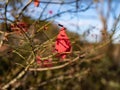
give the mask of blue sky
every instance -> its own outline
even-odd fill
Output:
[[[94,4],[90,7],[91,8],[83,12],[73,13],[66,13],[62,15],[60,16],[62,17],[58,17],[54,18],[55,22],[56,23],[60,23],[64,25],[64,26],[68,28],[68,30],[76,32],[80,34],[81,35],[87,30],[91,27],[95,27],[93,30],[92,28],[90,32],[91,34],[86,37],[86,41],[87,40],[91,42],[95,42],[100,40],[100,31],[102,28],[102,24],[100,20],[98,12],[95,7],[96,7],[96,4],[95,4]],[[118,16],[120,13],[120,4],[119,0],[113,0],[111,6],[113,10],[114,8],[115,17],[119,17]],[[59,5],[55,5],[51,4],[53,5],[49,5],[48,9],[46,10],[45,15],[48,14],[45,18],[51,16],[48,13],[49,10],[53,10],[53,15],[57,13],[57,8],[59,8]],[[111,13],[110,12],[110,17],[107,17],[108,21],[108,30],[110,31],[112,28],[114,21],[114,15]],[[66,11],[64,10],[74,9],[75,7],[74,8],[74,3],[71,5],[66,5],[62,6],[60,11],[58,12]],[[107,12],[107,0],[105,0],[104,4],[102,5],[97,4],[98,5],[103,8],[104,14],[108,13]],[[86,3],[82,3],[81,8],[83,8],[87,7],[88,4],[91,3],[90,0],[87,0],[87,6]],[[41,8],[42,11],[42,7],[45,5],[40,4],[42,5],[38,8],[38,12]],[[119,34],[119,30],[114,36],[114,38],[118,36]],[[98,35],[97,41],[96,39],[93,35],[93,34]],[[118,39],[117,41],[119,41]]]
[[[59,16],[49,19],[49,20],[53,20],[54,18],[54,23],[57,24],[59,23],[64,25],[68,30],[79,33],[81,35],[91,27],[95,27],[90,30],[90,35],[88,35],[85,39],[91,42],[95,42],[100,40],[100,31],[102,27],[102,24],[100,20],[99,15],[95,7],[99,5],[99,6],[103,8],[104,13],[106,14],[107,8],[107,1],[109,0],[105,0],[105,3],[100,5],[101,4],[94,4],[91,6],[89,7],[91,8],[83,12],[73,13],[65,13]],[[59,4],[52,4],[48,5],[48,7],[43,14],[42,18],[41,19],[49,18],[50,17],[58,13],[58,12],[62,12],[66,10],[73,9],[75,9],[75,3],[71,3],[73,4],[68,5],[70,4],[62,5],[62,7],[61,8]],[[46,4],[41,2],[44,1],[50,1],[48,0],[41,0],[40,6],[39,7],[35,7],[33,3],[28,7],[28,11],[27,11],[26,15],[30,16],[35,19],[39,19],[38,18],[40,15],[42,11]],[[110,17],[108,19],[108,30],[110,31],[113,25],[114,17],[115,15],[117,18],[120,13],[120,4],[119,0],[112,0],[112,8],[116,8],[113,10],[115,14],[114,16],[111,12],[110,15]],[[91,0],[81,0],[80,7],[81,8],[86,8],[91,2]],[[60,2],[65,0],[50,0],[54,2]],[[115,37],[119,35],[119,30],[118,30],[116,34],[113,36]],[[24,0],[24,3],[22,4],[26,5],[26,4],[28,1],[29,0]],[[93,34],[98,35],[97,41],[96,39],[93,35]],[[54,12],[51,14],[49,14],[50,9],[51,10]],[[9,17],[11,18],[10,14],[8,14],[8,18]],[[71,1],[75,1],[73,0],[69,0],[69,2]],[[65,1],[68,2],[67,0]],[[10,9],[12,8],[7,8]],[[119,27],[117,28],[119,29]]]

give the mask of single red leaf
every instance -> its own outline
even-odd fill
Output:
[[[69,39],[67,35],[64,27],[61,28],[56,40],[55,45],[55,49],[59,54],[60,58],[64,59],[65,58],[66,58],[67,53],[65,52],[70,52],[71,50],[71,44]]]
[[[49,28],[46,26],[44,26],[44,30],[47,30]]]
[[[51,10],[49,10],[49,14],[53,14],[53,11]]]
[[[37,8],[39,6],[40,0],[34,0],[34,4]]]

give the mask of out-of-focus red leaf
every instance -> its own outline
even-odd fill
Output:
[[[52,61],[53,60],[47,59],[43,61],[43,65],[41,66],[46,67],[52,67],[53,66]]]
[[[39,6],[40,0],[34,0],[34,4],[37,8]]]
[[[46,26],[44,26],[44,30],[47,30],[49,28]]]
[[[38,64],[42,67],[52,67],[53,65],[52,60],[49,59],[41,60],[40,56],[37,56],[36,59],[37,64]]]
[[[53,11],[51,10],[49,10],[49,14],[53,14]]]
[[[27,32],[28,30],[28,25],[24,22],[18,22],[15,24],[11,24],[11,29],[13,32],[22,33],[22,31]],[[22,29],[22,30],[21,31],[21,29]]]

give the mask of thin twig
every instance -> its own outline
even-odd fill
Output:
[[[10,0],[6,0],[5,9],[5,22],[6,30],[8,30],[7,19],[7,8],[9,1]]]
[[[47,80],[43,82],[42,82],[37,86],[40,86],[38,87],[43,86],[51,82],[53,82],[57,80],[61,80],[70,79],[77,77],[79,77],[81,79],[86,76],[89,72],[91,70],[88,69],[81,72],[76,72],[75,74],[71,75],[71,73],[67,72],[62,75],[60,75],[49,80]]]
[[[75,0],[73,1],[63,2],[65,1],[60,2],[48,1],[41,1],[43,0],[39,1],[42,3],[46,3],[55,4],[72,4],[76,2]],[[77,0],[79,1],[81,0]]]
[[[53,67],[45,68],[29,68],[29,71],[42,71],[51,70],[60,69],[66,67],[68,65],[69,65],[74,62],[78,60],[79,58],[79,56],[77,57],[71,61],[68,62],[62,65],[57,66]]]
[[[33,0],[29,0],[29,1],[24,7],[21,11],[16,17],[17,20],[22,14],[26,8],[30,5]]]

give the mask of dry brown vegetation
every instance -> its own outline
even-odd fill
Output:
[[[5,17],[0,17],[2,21],[0,24],[0,89],[11,90],[114,90],[120,90],[120,77],[119,79],[120,71],[120,45],[113,43],[114,39],[111,38],[116,32],[116,28],[119,23],[120,19],[120,15],[114,18],[113,24],[112,33],[108,33],[107,23],[109,14],[115,12],[111,12],[111,6],[112,0],[106,1],[108,5],[108,11],[105,17],[104,14],[103,8],[97,4],[103,4],[105,0],[92,0],[92,3],[88,4],[87,1],[83,2],[80,0],[75,0],[67,2],[63,2],[62,4],[58,2],[47,0],[42,0],[39,2],[45,4],[45,6],[39,17],[39,19],[35,20],[30,17],[25,15],[25,12],[27,12],[29,5],[33,4],[33,0],[28,0],[25,6],[22,4],[25,0],[6,0],[5,4],[2,8],[4,9],[4,13],[0,13]],[[73,13],[84,12],[92,7],[89,6],[96,4],[98,6],[94,8],[98,11],[98,16],[103,25],[101,32],[102,40],[96,43],[90,43],[83,39],[84,36],[74,32],[67,31],[67,34],[70,39],[72,48],[72,52],[67,52],[63,53],[68,55],[62,62],[57,56],[58,53],[54,52],[54,47],[57,36],[59,32],[59,27],[54,21],[46,21],[51,18],[55,19],[56,16],[61,17],[59,16],[65,13],[65,12],[70,14]],[[75,2],[75,9],[71,10],[64,11],[59,13],[59,11],[55,15],[48,17],[43,20],[41,18],[49,5],[56,4],[60,4],[61,6],[66,4],[70,4]],[[48,59],[52,61],[52,65],[48,66],[49,67],[44,66],[44,67],[40,66],[36,61],[36,56],[40,56],[41,60],[48,60]],[[5,13],[10,13],[14,18],[14,20],[9,19]],[[88,6],[81,9],[79,6],[80,2],[85,4]],[[28,25],[22,25],[17,22],[24,22]],[[9,11],[6,9],[11,7],[13,8]],[[14,6],[19,3],[20,7]],[[10,27],[12,23],[12,28]],[[117,39],[120,37],[116,37],[118,38],[114,38]],[[23,8],[21,9],[21,5]],[[20,12],[18,13],[18,9]]]

